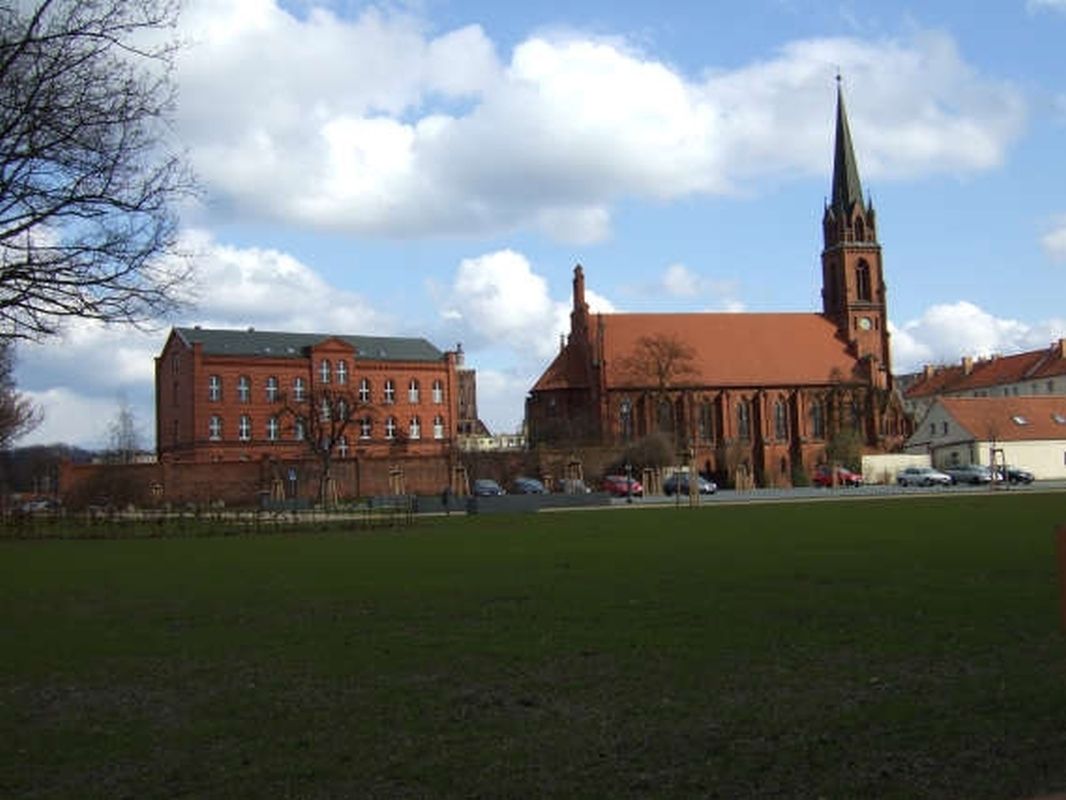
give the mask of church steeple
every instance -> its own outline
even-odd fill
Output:
[[[891,386],[885,286],[882,273],[881,248],[877,237],[875,213],[872,205],[864,199],[841,87],[838,75],[835,140],[831,200],[826,205],[823,217],[824,248],[822,254],[823,280],[823,315],[835,323],[843,340],[847,342],[856,356],[867,361],[876,385],[886,388]]]
[[[831,207],[840,216],[848,216],[856,204],[862,204],[863,198],[862,189],[852,143],[850,131],[844,105],[840,76],[837,75],[837,101],[835,149]]]

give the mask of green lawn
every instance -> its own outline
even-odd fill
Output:
[[[1013,494],[903,500],[439,518],[400,532],[131,540],[0,541],[0,796],[25,798],[619,797],[1010,798],[1066,789],[1066,637],[1060,628],[1053,528],[1066,520],[1066,495]]]

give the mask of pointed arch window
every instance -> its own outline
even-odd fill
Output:
[[[751,433],[750,405],[747,399],[743,399],[738,402],[737,409],[737,430],[739,438],[744,439],[750,439]]]
[[[788,437],[788,428],[787,411],[785,403],[779,399],[774,403],[774,424],[775,438],[780,441],[785,441]]]
[[[619,430],[622,441],[627,442],[632,439],[633,431],[632,406],[631,402],[628,398],[624,398],[621,402],[619,408]]]
[[[856,295],[858,300],[865,301],[871,300],[870,268],[868,263],[863,259],[857,263],[855,274],[856,284]]]
[[[705,401],[700,404],[698,421],[699,427],[699,434],[701,441],[710,442],[715,440],[714,411],[714,407],[710,401]]]
[[[815,401],[811,406],[810,410],[811,432],[812,437],[816,439],[824,439],[825,435],[825,416],[824,407],[821,401]]]

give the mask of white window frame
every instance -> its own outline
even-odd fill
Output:
[[[306,398],[306,386],[303,377],[297,376],[293,380],[293,400],[296,402],[303,402]]]
[[[443,399],[444,390],[442,381],[438,379],[433,381],[432,388],[432,400],[434,404],[442,404],[444,400]]]
[[[444,438],[444,418],[440,414],[434,417],[433,428],[433,435],[435,440],[440,440]]]
[[[411,419],[409,429],[409,438],[413,440],[417,440],[421,438],[421,431],[420,418],[416,416]]]
[[[364,403],[369,403],[371,398],[372,388],[369,379],[364,377],[360,381],[358,393],[359,402]]]
[[[390,416],[386,418],[385,425],[385,440],[392,440],[396,438],[396,434],[397,426],[395,417]]]
[[[294,440],[302,442],[305,438],[305,427],[302,418],[296,417],[293,424],[294,428],[293,432],[294,434]]]
[[[237,382],[237,398],[239,403],[246,403],[250,402],[251,396],[251,380],[249,376],[245,375],[239,375]]]
[[[372,420],[368,417],[364,417],[359,422],[360,431],[359,438],[363,440],[369,440],[372,436]]]
[[[393,404],[395,401],[395,382],[390,378],[385,380],[383,393],[383,402],[386,404]]]
[[[280,425],[277,416],[271,416],[267,422],[266,431],[267,441],[276,442],[279,436]]]
[[[346,436],[341,436],[338,442],[337,447],[338,456],[343,459],[348,457],[349,451],[349,444]]]
[[[222,437],[223,426],[221,417],[217,415],[212,415],[209,419],[208,431],[210,441],[220,441]]]
[[[252,429],[251,417],[247,415],[242,415],[239,417],[238,428],[238,440],[244,442],[251,441],[251,427]]]
[[[413,378],[409,381],[408,392],[408,403],[415,404],[419,403],[420,395],[420,388],[419,381]]]
[[[340,359],[337,363],[335,371],[337,383],[342,385],[347,384],[347,378],[348,374],[346,361],[344,359]]]
[[[273,403],[277,402],[279,393],[279,382],[277,376],[270,376],[266,379],[265,390],[266,399],[268,403]]]
[[[220,376],[216,374],[208,375],[208,400],[211,402],[221,402],[222,398],[222,381]]]
[[[329,359],[321,359],[319,370],[319,375],[320,383],[326,384],[330,383],[332,371]]]

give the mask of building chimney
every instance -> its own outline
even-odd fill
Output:
[[[961,363],[963,374],[968,376],[972,373],[973,367],[973,358],[970,356],[962,356]]]
[[[934,367],[930,364],[926,364],[923,368],[923,379],[927,380],[931,379],[934,373]]]
[[[1066,338],[1059,338],[1057,350],[1058,348],[1059,357],[1066,359]]]

